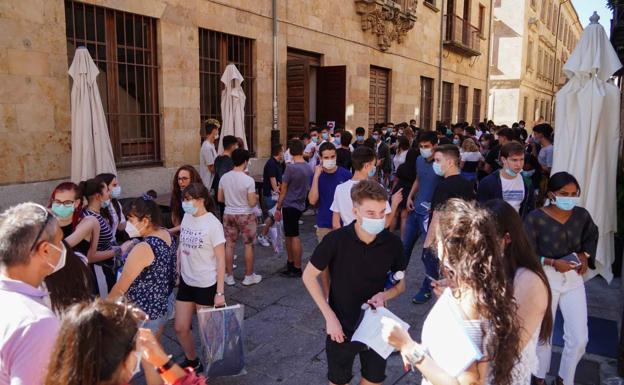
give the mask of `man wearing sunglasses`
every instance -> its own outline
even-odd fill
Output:
[[[40,288],[45,277],[59,270],[64,266],[67,250],[62,242],[63,234],[56,218],[43,207],[34,203],[23,203],[8,209],[0,215],[0,303],[4,312],[0,320],[0,384],[24,385],[42,383],[59,327],[59,322],[56,316],[45,304],[46,291]]]

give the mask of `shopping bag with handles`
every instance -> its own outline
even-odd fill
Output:
[[[243,373],[245,361],[244,359],[243,336],[244,306],[237,303],[237,305],[215,308],[201,308],[197,311],[199,328],[204,356],[205,375],[209,378],[238,375]]]

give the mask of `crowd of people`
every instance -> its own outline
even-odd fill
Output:
[[[363,344],[351,340],[361,318],[362,306],[382,307],[408,289],[416,306],[437,299],[424,324],[419,344],[398,324],[384,324],[383,337],[400,352],[407,366],[422,373],[425,384],[543,385],[549,368],[554,315],[559,308],[564,318],[564,347],[556,384],[573,385],[575,371],[588,341],[586,296],[582,275],[593,265],[599,231],[588,212],[578,205],[581,192],[575,177],[565,172],[552,173],[554,130],[548,123],[536,124],[530,135],[522,121],[509,127],[492,123],[440,125],[434,131],[418,129],[416,122],[376,124],[373,129],[332,130],[312,124],[305,134],[290,137],[286,146],[274,144],[261,176],[261,192],[249,171],[250,153],[240,139],[226,134],[219,142],[219,122],[209,121],[199,130],[202,141],[198,168],[182,165],[173,175],[169,218],[164,218],[155,190],[121,201],[122,187],[114,174],[102,174],[78,184],[63,182],[52,191],[46,207],[28,201],[0,213],[0,302],[12,311],[0,319],[0,385],[43,384],[125,384],[142,369],[148,384],[204,384],[202,359],[196,350],[191,325],[196,310],[203,307],[220,307],[226,304],[226,286],[235,285],[236,247],[240,237],[245,261],[242,286],[260,285],[263,277],[254,271],[254,248],[276,246],[268,231],[277,225],[283,229],[286,258],[281,277],[300,278],[326,321],[327,378],[332,385],[351,382],[354,358],[360,357],[363,384],[379,384],[385,380],[386,360]],[[176,364],[158,344],[166,323],[174,317],[175,333],[186,357]],[[404,279],[416,245],[421,237],[424,278],[416,287]],[[303,214],[314,213],[317,244],[315,250],[303,250],[300,232]]]

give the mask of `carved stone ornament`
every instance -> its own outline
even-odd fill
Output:
[[[416,12],[417,0],[404,0],[400,1],[384,0],[355,0],[356,8],[356,12],[361,15],[361,24],[364,31],[370,31],[378,37],[378,43],[380,51],[386,51],[391,45],[396,40],[399,44],[403,43],[405,37],[408,31],[414,27],[416,19]]]

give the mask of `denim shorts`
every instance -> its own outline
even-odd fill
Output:
[[[166,324],[168,320],[168,316],[166,315],[156,319],[150,319],[145,322],[142,327],[143,328],[149,329],[155,334],[160,331],[162,327]]]

